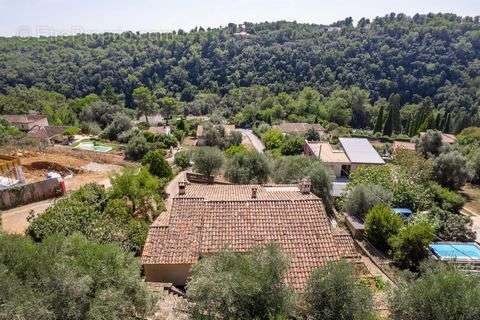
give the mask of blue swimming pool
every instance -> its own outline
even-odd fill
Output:
[[[434,243],[430,245],[430,249],[439,259],[444,260],[480,260],[480,246],[473,242],[469,243],[451,242],[440,242],[438,243]]]

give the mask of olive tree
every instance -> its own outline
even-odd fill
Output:
[[[460,271],[449,265],[435,265],[437,266],[425,268],[417,280],[400,282],[398,286],[394,289],[390,299],[391,318],[394,320],[418,319],[427,320],[453,320],[460,319],[469,320],[480,319],[480,313],[480,278],[476,275]]]
[[[218,148],[214,147],[201,147],[196,150],[193,155],[193,163],[194,161],[193,169],[199,173],[207,176],[211,176],[219,171],[222,166],[224,161],[224,157],[222,152]]]
[[[367,320],[373,318],[373,309],[372,294],[369,288],[356,277],[353,266],[345,261],[327,263],[325,267],[314,270],[310,276],[307,287],[305,291],[305,298],[307,305],[307,318],[313,320],[329,320],[346,319]]]
[[[284,276],[288,266],[286,258],[281,252],[278,246],[270,245],[264,248],[257,248],[247,253],[237,253],[230,251],[223,251],[201,259],[192,269],[191,278],[187,285],[187,298],[192,302],[190,312],[194,319],[230,319],[247,320],[254,319],[265,320],[286,315],[291,308],[291,302],[292,294],[284,282]]]

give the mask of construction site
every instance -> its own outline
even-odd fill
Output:
[[[36,148],[17,150],[11,148],[0,152],[0,206],[3,231],[9,233],[23,233],[28,226],[28,216],[40,214],[59,198],[70,192],[78,189],[82,186],[89,183],[96,183],[106,187],[110,186],[110,176],[123,168],[132,164],[124,161],[123,156],[109,153],[102,154],[97,152],[73,149],[61,146],[54,146],[43,149]]]

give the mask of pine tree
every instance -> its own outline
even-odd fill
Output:
[[[374,133],[380,132],[382,131],[383,121],[384,105],[382,104],[379,111],[376,121],[374,129]]]
[[[383,135],[386,136],[390,136],[392,135],[393,127],[393,117],[392,106],[390,106],[389,112],[387,117],[383,131]]]

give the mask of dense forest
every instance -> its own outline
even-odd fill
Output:
[[[477,118],[480,93],[480,17],[462,17],[452,14],[434,14],[409,16],[394,13],[371,20],[362,18],[355,26],[351,18],[326,26],[288,22],[245,24],[246,36],[239,35],[240,28],[233,23],[223,28],[209,29],[197,28],[188,32],[180,30],[169,34],[148,34],[130,33],[31,38],[0,38],[0,94],[11,94],[12,88],[35,87],[42,90],[56,92],[69,99],[85,97],[90,94],[106,97],[115,97],[112,102],[135,107],[133,92],[136,88],[144,86],[150,89],[157,98],[172,97],[185,105],[206,96],[213,104],[229,95],[235,97],[238,88],[258,86],[273,96],[285,93],[297,97],[305,87],[310,87],[321,96],[336,96],[341,89],[362,91],[361,98],[372,104],[382,98],[391,101],[400,108],[410,104],[416,113],[422,105],[434,110],[440,110],[441,118],[428,120],[443,122],[452,111],[457,117],[458,131],[472,123]],[[372,129],[376,118],[355,120],[355,109],[351,126]],[[370,116],[377,117],[381,106],[377,106]],[[196,109],[211,111],[197,103]],[[241,101],[236,101],[237,108],[245,107]],[[430,115],[424,112],[423,121]],[[315,122],[315,116],[307,119]],[[228,115],[238,112],[229,110]]]

